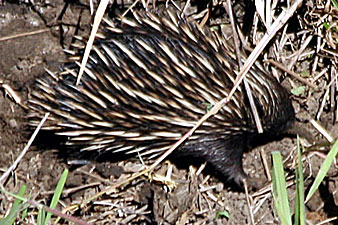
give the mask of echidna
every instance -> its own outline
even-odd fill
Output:
[[[75,86],[81,55],[84,50],[85,42],[81,38],[70,64],[57,74],[52,73],[37,80],[36,87],[29,102],[30,112],[30,125],[36,126],[46,111],[51,113],[43,129],[53,130],[58,135],[68,136],[68,144],[87,151],[104,151],[132,153],[153,156],[166,150],[192,127],[207,111],[209,107],[228,95],[235,79],[238,68],[231,45],[222,37],[216,33],[206,30],[175,16],[170,11],[166,17],[148,13],[141,15],[135,13],[133,19],[104,20],[95,42],[84,74],[79,85]],[[185,155],[203,158],[219,172],[239,184],[245,176],[242,166],[242,155],[249,142],[259,136],[244,88],[241,87],[234,95],[231,101],[215,115],[207,120],[177,151]],[[251,90],[264,131],[263,135],[273,135],[284,131],[294,120],[294,112],[287,91],[258,65],[254,65],[246,77]]]

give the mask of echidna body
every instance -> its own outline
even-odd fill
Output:
[[[71,65],[66,66],[62,72],[45,76],[38,80],[29,104],[31,111],[30,124],[35,127],[46,111],[51,113],[43,129],[54,130],[56,134],[69,137],[67,145],[78,146],[79,150],[136,153],[153,156],[166,150],[192,127],[207,112],[208,108],[227,96],[233,85],[238,68],[230,46],[222,37],[208,30],[201,30],[196,26],[172,15],[161,17],[148,13],[142,16],[135,14],[135,20],[120,19],[113,22],[105,20],[97,36],[84,74],[79,85],[75,85],[79,68],[78,61],[85,45],[84,41],[77,45]],[[244,89],[240,88],[234,95],[231,101],[215,115],[207,120],[178,150],[184,154],[203,158],[222,174],[240,183],[245,175],[242,168],[242,154],[248,142],[258,135],[252,112]],[[294,112],[286,90],[257,65],[248,72],[247,78],[265,134],[281,133],[294,119]]]

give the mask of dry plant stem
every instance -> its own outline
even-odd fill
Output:
[[[122,15],[122,17],[126,17],[125,16],[133,7],[135,7],[135,5],[140,1],[138,0],[134,1],[134,2]]]
[[[88,184],[87,184],[72,188],[67,189],[62,191],[62,195],[64,196],[68,196],[70,194],[78,192],[78,191],[90,188],[97,186],[98,186],[102,183],[100,182],[96,182]],[[52,195],[56,192],[53,190],[49,191],[42,192],[39,194],[43,195]]]
[[[227,0],[227,4],[224,3],[224,7],[226,10],[229,16],[230,21],[232,30],[235,47],[235,50],[238,63],[239,67],[242,67],[241,57],[240,48],[240,44],[237,33],[236,28],[235,21],[234,21],[232,8],[231,1],[229,0]]]
[[[233,17],[233,13],[232,9],[231,2],[230,0],[227,0],[227,5],[224,4],[225,8],[226,9],[229,16],[233,33],[236,55],[239,67],[240,68],[242,68],[241,55],[238,36],[237,34],[235,22]],[[258,114],[256,105],[255,105],[251,90],[246,80],[244,78],[244,84],[245,88],[249,101],[252,112],[254,116],[254,118],[258,132],[259,133],[263,133],[263,128]]]
[[[326,89],[322,99],[322,101],[319,108],[318,112],[316,116],[316,119],[319,120],[321,116],[321,112],[322,113],[324,108],[326,104],[327,99],[329,94],[329,89]]]
[[[202,172],[206,166],[206,162],[202,164],[201,165],[197,171],[196,174],[196,176],[199,176]]]
[[[239,68],[243,69],[242,68],[241,57],[238,35],[237,36],[235,21],[234,21],[232,8],[230,0],[227,0],[227,7],[225,7],[228,13],[230,19],[232,30],[235,47],[236,55],[238,63]],[[249,100],[250,106],[254,116],[254,118],[258,132],[258,133],[262,133],[263,132],[263,128],[257,111],[256,105],[255,105],[251,90],[245,78],[244,78],[243,82],[244,82],[245,89]],[[250,218],[251,224],[254,224],[254,218],[248,195],[247,183],[245,179],[244,181],[245,191],[247,198],[248,210],[250,213]]]
[[[254,215],[257,214],[257,213],[261,208],[264,203],[269,199],[271,199],[271,192],[265,194],[261,196],[260,196],[257,198],[253,198],[251,194],[250,196],[252,199],[253,210],[252,210]],[[260,218],[256,218],[256,224],[261,224],[260,221],[261,219],[262,221],[262,217]],[[266,211],[265,214],[270,212],[268,211]]]
[[[254,198],[269,194],[273,193],[272,192],[272,183],[268,185],[263,188],[262,188],[254,193],[251,194],[251,197]],[[295,184],[294,177],[295,176],[287,176],[286,179],[286,187],[288,188],[294,185]]]
[[[275,51],[275,56],[276,54],[278,61],[279,59],[283,61],[283,57],[279,54],[283,51],[284,46],[285,46],[289,39],[289,38],[287,34],[288,25],[286,25],[282,30],[281,32],[281,36],[279,42],[278,40],[278,45],[274,46],[277,48],[273,51]]]
[[[337,79],[338,75],[336,72],[335,68],[332,66],[330,68],[330,82],[326,85],[325,90],[324,96],[323,96],[321,105],[316,116],[316,118],[318,121],[320,117],[323,110],[325,106],[327,101],[331,102],[330,103],[332,108],[334,108],[336,104],[336,98],[335,100],[336,95],[336,91],[335,90],[337,86]],[[336,110],[338,113],[338,106],[335,107],[337,107]],[[328,101],[328,98],[330,95],[330,99]],[[337,122],[337,115],[335,119]]]
[[[76,83],[77,86],[79,84],[84,71],[89,57],[89,55],[93,45],[97,31],[104,14],[105,10],[106,9],[109,2],[109,0],[102,0],[99,5],[96,13],[94,19],[94,21],[90,36],[87,43],[84,54],[81,64]]]
[[[182,11],[181,16],[182,17],[185,15],[187,8],[190,4],[190,1],[192,0],[187,0],[185,3],[184,7]]]
[[[267,157],[266,158],[266,154],[264,150],[265,149],[261,149],[261,156],[265,172],[269,182],[272,180],[271,177],[271,176],[268,164],[266,159]]]
[[[313,83],[314,83],[325,74],[328,70],[328,68],[324,68],[311,80],[312,82]]]
[[[88,172],[84,170],[80,169],[79,169],[75,171],[82,173],[95,179],[101,182],[101,183],[112,184],[114,183],[112,182],[108,179],[101,178],[100,176],[92,174],[91,172]]]
[[[46,211],[51,213],[56,216],[61,217],[67,220],[80,225],[91,225],[91,224],[77,218],[63,213],[55,209],[49,208],[51,207],[44,206],[36,202],[31,200],[27,200],[27,204],[28,203],[33,206],[40,208],[42,208]]]
[[[18,164],[22,159],[26,153],[33,142],[38,133],[41,128],[43,124],[47,119],[50,113],[46,113],[45,115],[37,127],[26,145],[21,153],[12,165],[8,169],[0,178],[0,185],[4,185],[4,182],[11,172],[16,168]]]
[[[235,82],[234,87],[229,94],[229,96],[232,96],[237,89],[245,75],[249,70],[259,55],[276,33],[288,20],[294,13],[301,4],[304,1],[300,0],[298,0],[294,2],[294,4],[287,10],[282,12],[274,22],[270,28],[255,48],[247,59],[245,63],[237,77]]]
[[[330,76],[331,81],[330,84],[332,81],[332,85],[330,85],[330,106],[333,110],[335,107],[335,105],[338,109],[337,102],[336,96],[337,82],[337,78],[338,74],[337,74],[335,69],[333,65],[330,66],[331,71]],[[337,121],[337,117],[334,117],[335,119],[334,123],[335,122]]]
[[[289,65],[288,64],[288,69],[291,69],[298,60],[300,56],[304,51],[305,49],[308,45],[312,39],[314,37],[311,35],[309,35],[300,48],[297,52],[293,59],[291,61]]]
[[[12,100],[17,104],[19,104],[22,108],[27,109],[29,108],[24,104],[22,104],[22,101],[20,97],[16,92],[17,91],[14,91],[12,87],[7,84],[3,84],[5,83],[1,80],[0,81],[0,87],[3,88],[7,96],[8,94]]]
[[[200,27],[204,27],[205,24],[208,20],[210,16],[211,10],[211,9],[209,6],[208,9],[205,10],[207,10],[202,20],[199,25]]]
[[[94,7],[93,0],[89,0],[90,10],[90,15],[93,15],[94,11]]]
[[[177,10],[181,12],[183,10],[178,6],[180,5],[176,4],[176,2],[172,0],[170,0],[170,2]],[[166,8],[170,7],[168,6],[169,4],[169,0],[167,0],[166,3]]]
[[[246,198],[248,207],[249,214],[250,224],[254,225],[255,224],[254,220],[254,216],[252,210],[251,203],[248,190],[247,181],[244,179],[243,181],[245,193],[246,194]]]
[[[325,137],[331,144],[334,140],[334,139],[328,132],[328,131],[323,128],[317,121],[313,120],[310,121],[310,123]]]
[[[8,94],[14,101],[16,103],[21,105],[22,102],[20,97],[18,95],[10,86],[6,84],[2,84],[1,87],[5,90],[6,94]]]
[[[27,32],[19,34],[12,35],[0,38],[0,42],[9,40],[17,38],[29,36],[43,33],[47,32],[51,29],[50,28],[46,28],[44,29],[39,30],[28,32]]]
[[[282,64],[270,59],[268,59],[264,62],[270,63],[280,69],[289,74],[296,79],[310,87],[316,90],[317,90],[317,86],[316,85],[301,77],[296,73],[287,68],[283,65]]]
[[[319,58],[319,55],[317,55],[321,52],[322,46],[321,48],[322,33],[321,29],[319,29],[317,30],[316,47],[316,54],[313,62],[312,69],[312,74],[314,74],[317,70]]]
[[[265,217],[266,216],[268,215],[269,211],[267,210],[264,214],[260,216],[261,217],[257,219],[256,224],[261,224],[261,222]]]
[[[270,184],[262,188],[254,193],[251,194],[252,198],[255,198],[270,194],[271,194],[272,188],[272,184]]]
[[[338,219],[337,215],[336,217],[332,217],[322,221],[316,224],[316,225],[320,225],[331,224],[329,223]]]
[[[321,51],[325,52],[323,53],[327,53],[331,55],[333,56],[331,57],[338,57],[338,52],[335,50],[328,49],[322,48]]]

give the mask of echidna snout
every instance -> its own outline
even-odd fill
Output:
[[[231,45],[223,37],[208,30],[202,30],[194,25],[176,17],[169,12],[170,16],[160,17],[150,13],[135,16],[134,20],[127,19],[105,20],[101,26],[95,42],[84,74],[79,85],[75,85],[77,74],[79,70],[78,62],[84,50],[85,38],[80,38],[70,59],[73,63],[64,67],[63,71],[46,75],[37,80],[32,97],[29,102],[31,126],[36,126],[46,111],[51,113],[43,129],[52,130],[56,134],[68,137],[67,145],[74,146],[83,151],[123,152],[127,154],[139,152],[142,156],[154,157],[166,150],[192,127],[207,112],[208,108],[227,96],[233,85],[236,75],[234,71],[238,69]],[[247,145],[248,140],[258,135],[252,112],[244,88],[240,87],[230,102],[215,115],[202,124],[190,138],[177,151],[182,154],[203,158],[219,172],[225,176],[235,180],[238,184],[245,175],[242,168],[242,155]],[[271,134],[281,132],[287,127],[287,123],[294,120],[294,112],[286,90],[258,65],[254,65],[246,78],[252,93],[265,134]]]

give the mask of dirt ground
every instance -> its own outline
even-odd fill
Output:
[[[256,224],[280,224],[275,212],[270,190],[268,184],[264,190],[249,192],[250,211],[245,193],[221,182],[202,166],[181,168],[177,168],[175,164],[164,163],[155,170],[155,174],[165,176],[168,170],[172,170],[172,178],[177,184],[176,188],[157,177],[144,176],[120,187],[85,206],[71,208],[68,206],[79,206],[82,200],[87,199],[112,184],[116,184],[141,168],[143,164],[136,160],[124,160],[120,162],[91,162],[85,166],[69,165],[75,162],[60,156],[60,148],[53,146],[42,146],[35,143],[3,185],[6,190],[16,193],[22,184],[27,184],[32,200],[48,205],[59,178],[65,168],[71,169],[59,209],[69,207],[65,212],[93,224],[249,224],[251,210]],[[63,49],[68,49],[74,34],[87,32],[86,25],[92,23],[88,8],[88,1],[66,1],[56,0],[52,2],[40,0],[32,4],[25,1],[0,1],[0,81],[12,87],[22,99],[24,105],[29,97],[34,80],[45,73],[44,68],[56,72],[66,59]],[[33,132],[27,125],[26,116],[28,112],[10,98],[4,89],[0,91],[0,175],[7,170],[21,152]],[[329,72],[317,80],[319,90],[311,92],[308,88],[303,94],[291,96],[299,121],[306,121],[317,116],[320,109],[326,85],[330,82],[329,78],[336,76],[337,69],[335,65],[337,54],[331,58],[319,59],[319,72],[310,75],[313,61],[306,58],[297,61],[293,70],[299,73],[305,71],[309,73],[305,78],[310,80],[329,64]],[[246,172],[250,177],[266,178],[266,171],[262,162],[262,157],[267,158],[269,168],[271,168],[270,156],[272,151],[281,151],[285,161],[285,167],[289,169],[288,176],[293,176],[292,165],[295,155],[296,137],[288,136],[256,148],[245,154],[243,163]],[[338,215],[337,180],[337,166],[330,170],[329,176],[321,186],[320,191],[306,205],[308,224],[315,224]],[[338,125],[335,121],[334,113],[337,108],[337,102],[332,101],[325,106],[320,118],[321,125],[326,128],[333,137],[338,137]],[[323,160],[323,154],[308,153],[305,163],[306,187],[310,186]],[[14,199],[0,193],[0,219],[8,212]],[[294,78],[286,77],[282,82],[289,90],[301,85]],[[312,6],[302,6],[297,17],[310,17],[311,14],[306,11],[315,8],[316,1]],[[307,124],[308,132],[313,134],[317,143],[325,140],[311,125]],[[306,48],[306,52],[313,51],[323,58],[322,52],[316,51],[315,37]],[[303,42],[296,39],[290,40],[297,49],[284,50],[290,55],[301,47]],[[290,202],[294,201],[294,186],[290,185]],[[331,94],[334,101],[337,91],[337,86],[333,86]],[[238,6],[238,16],[243,16],[240,11],[246,8]],[[230,218],[222,216],[222,212],[229,212]],[[221,10],[215,10],[218,16],[225,13]],[[64,220],[60,220],[57,224],[70,224]],[[337,52],[336,46],[331,47],[331,51]],[[25,224],[34,223],[35,219],[31,219]],[[31,207],[30,212],[37,212],[35,208]],[[285,63],[293,60],[286,58]],[[126,6],[131,2],[125,1]],[[338,224],[334,221],[329,224]]]

